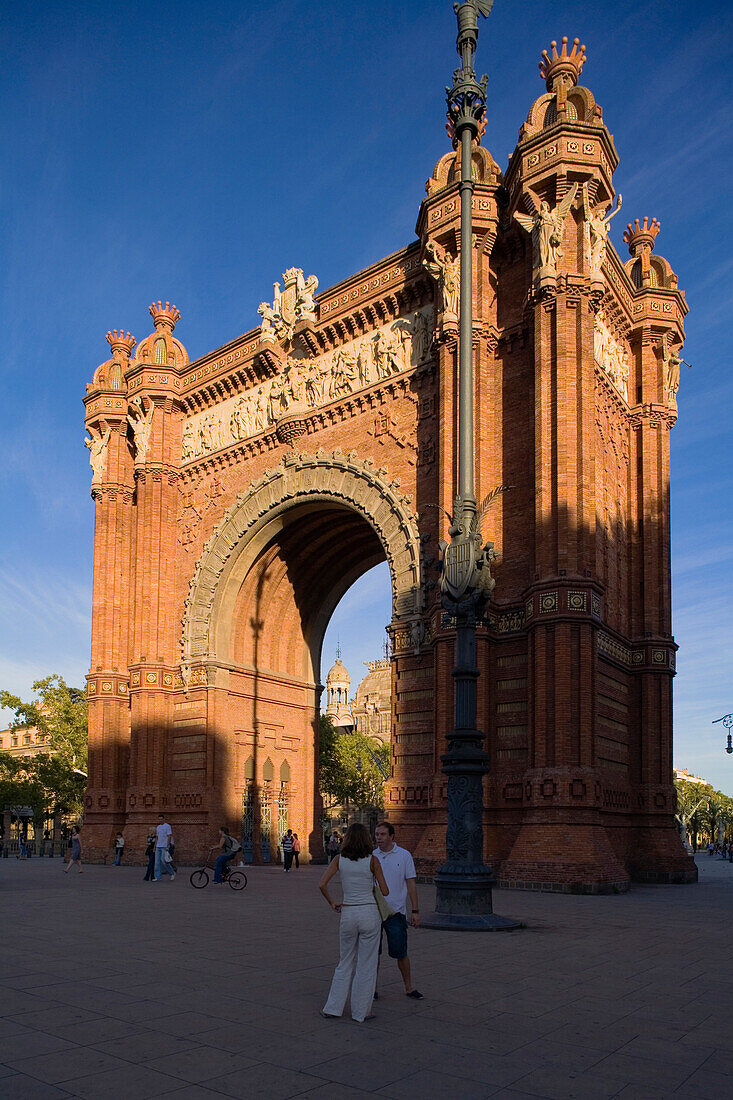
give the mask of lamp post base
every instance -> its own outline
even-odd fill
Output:
[[[435,912],[421,920],[421,928],[454,931],[510,931],[519,929],[523,926],[519,922],[490,913],[482,915],[478,914],[454,915]]]
[[[491,868],[484,864],[464,864],[454,862],[443,865],[436,874],[436,910],[420,922],[422,927],[446,930],[506,931],[521,928],[520,923],[494,914],[492,906],[492,890],[494,880]]]

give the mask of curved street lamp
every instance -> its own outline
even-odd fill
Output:
[[[727,736],[726,753],[731,754],[733,753],[733,736],[730,731],[733,726],[733,713],[730,713],[718,719],[714,720],[712,724],[716,724],[722,722],[724,726],[728,731]]]

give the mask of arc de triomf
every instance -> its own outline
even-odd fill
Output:
[[[141,857],[149,828],[161,810],[172,824],[181,860],[201,858],[221,821],[241,824],[248,859],[269,859],[280,828],[289,821],[314,859],[321,855],[317,763],[321,646],[328,618],[355,578],[386,558],[391,573],[392,773],[386,788],[386,810],[425,871],[442,862],[445,850],[445,787],[440,760],[453,719],[453,633],[437,585],[438,540],[446,537],[455,486],[459,214],[457,153],[449,148],[428,179],[413,242],[326,291],[292,267],[260,306],[261,325],[192,363],[174,333],[180,313],[166,302],[150,306],[155,331],[137,346],[129,333],[110,332],[111,357],[96,370],[85,399],[96,518],[91,671],[88,678],[90,763],[85,816],[87,852],[107,852],[113,831],[124,827],[128,852]],[[475,422],[478,500],[500,485],[509,486],[488,512],[483,532],[496,546],[493,599],[477,634],[479,715],[492,765],[485,783],[485,851],[500,884],[586,891],[624,890],[630,881],[689,882],[697,875],[675,829],[672,772],[672,681],[676,661],[670,614],[669,434],[675,420],[686,301],[669,263],[654,252],[658,222],[630,223],[623,237],[632,255],[624,262],[608,240],[608,223],[621,204],[612,184],[619,157],[594,96],[577,82],[586,56],[577,43],[542,56],[546,92],[532,104],[504,174],[478,140],[473,150]]]

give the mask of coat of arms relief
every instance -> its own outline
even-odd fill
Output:
[[[282,368],[275,375],[243,393],[223,401],[213,409],[194,414],[185,423],[182,436],[182,462],[188,463],[270,429],[283,417],[299,412],[303,415],[419,365],[427,359],[431,344],[430,318],[432,307],[426,307],[388,323],[329,352],[313,355],[307,342],[297,340],[297,329],[302,322],[312,325],[316,322],[317,306],[314,297],[319,282],[314,275],[304,278],[302,269],[292,268],[283,274],[282,284],[275,282],[273,303],[260,303],[258,310],[262,319],[260,343],[282,346],[284,353]]]

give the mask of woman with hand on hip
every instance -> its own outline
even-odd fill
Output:
[[[373,844],[367,828],[360,824],[352,824],[347,830],[339,853],[330,863],[319,884],[319,888],[333,910],[341,915],[340,930],[340,960],[334,974],[328,998],[321,1014],[327,1017],[341,1017],[350,991],[352,1020],[358,1022],[373,1018],[371,1007],[377,978],[378,952],[381,934],[381,918],[374,895],[374,879],[383,896],[387,896],[388,889],[380,863],[373,855]],[[328,891],[328,884],[338,871],[340,875],[344,898],[341,904],[334,902]]]

